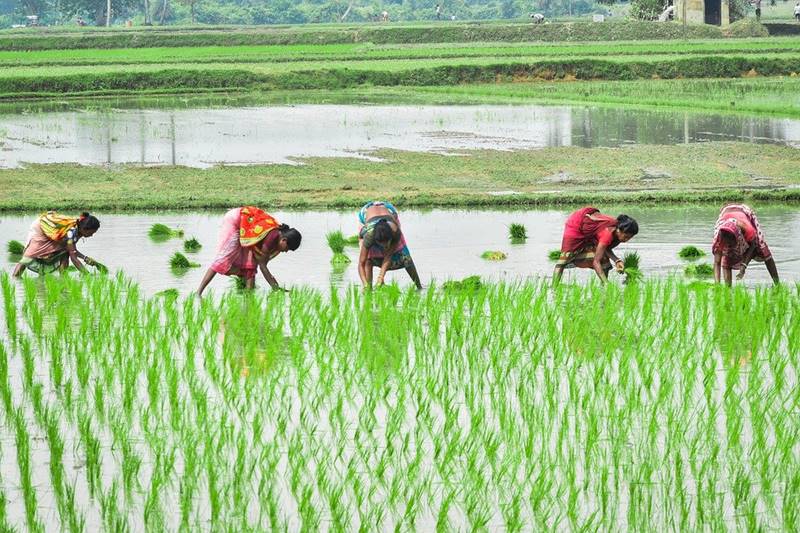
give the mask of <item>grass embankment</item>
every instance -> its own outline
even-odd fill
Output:
[[[338,89],[362,86],[426,86],[542,80],[611,80],[693,78],[735,78],[757,74],[770,76],[800,73],[800,53],[763,55],[657,56],[624,56],[610,59],[590,58],[527,60],[520,58],[478,58],[411,60],[390,60],[335,62],[300,62],[265,64],[186,64],[50,67],[44,75],[41,67],[18,67],[0,72],[0,98],[47,97],[76,95],[131,94],[142,91],[187,92],[200,89],[249,90],[279,90]]]
[[[667,41],[539,44],[478,43],[407,45],[343,44],[321,45],[176,48],[153,48],[129,50],[88,50],[25,52],[0,52],[0,99],[79,95],[132,94],[143,92],[191,92],[201,90],[282,90],[337,89],[368,86],[434,86],[533,80],[614,80],[668,78],[733,78],[756,75],[773,76],[800,72],[800,42],[792,38],[715,41],[704,40],[676,43]]]
[[[572,22],[535,25],[528,22],[458,22],[378,25],[374,24],[236,27],[166,29],[160,28],[140,28],[99,31],[95,28],[12,31],[0,31],[0,50],[37,50],[93,48],[132,48],[303,44],[336,44],[366,42],[385,44],[479,42],[574,41],[614,41],[627,40],[724,38],[725,34],[719,27],[703,25],[691,25],[684,28],[681,24],[632,21],[609,23]]]
[[[726,287],[666,280],[608,286],[563,284],[555,289],[543,280],[516,285],[481,284],[477,279],[420,292],[388,286],[376,291],[319,292],[299,286],[288,293],[227,294],[218,300],[179,297],[174,290],[150,299],[123,277],[26,276],[19,284],[0,272],[4,317],[0,327],[0,435],[6,460],[0,500],[17,511],[0,513],[0,530],[81,530],[83,524],[103,524],[103,530],[319,531],[397,530],[480,531],[661,531],[794,530],[800,513],[800,485],[797,481],[797,411],[800,400],[795,378],[800,372],[800,300],[797,289]]]
[[[249,204],[277,207],[358,207],[371,198],[389,198],[403,206],[484,206],[580,203],[605,201],[624,202],[670,201],[690,202],[755,199],[800,200],[800,151],[787,147],[741,143],[705,143],[673,146],[634,146],[619,148],[590,148],[570,147],[512,152],[485,151],[471,152],[467,158],[432,154],[386,151],[376,153],[386,162],[341,158],[319,158],[304,160],[305,165],[262,165],[242,167],[219,167],[203,170],[180,167],[82,167],[74,165],[33,165],[28,168],[0,170],[0,210],[36,210],[44,208],[136,209],[226,207]]]

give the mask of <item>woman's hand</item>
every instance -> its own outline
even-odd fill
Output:
[[[616,259],[615,265],[617,272],[622,273],[624,272],[624,262],[620,259]]]
[[[736,277],[737,280],[742,280],[745,275],[747,267],[747,264],[743,263],[739,268],[739,272]]]

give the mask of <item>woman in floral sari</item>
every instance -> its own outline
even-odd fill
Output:
[[[277,281],[268,269],[267,263],[282,252],[298,250],[302,237],[299,231],[285,224],[281,224],[273,217],[257,207],[247,206],[228,211],[223,218],[223,223],[216,258],[202,280],[198,290],[200,296],[216,274],[240,277],[244,279],[247,288],[254,288],[256,271],[260,270],[264,278],[275,291],[280,289]]]
[[[13,273],[14,277],[19,277],[26,269],[42,274],[66,269],[70,261],[80,272],[86,272],[85,264],[104,270],[104,266],[77,250],[76,245],[81,238],[90,238],[99,228],[100,224],[98,219],[87,212],[83,212],[79,217],[71,217],[59,214],[54,211],[49,211],[36,219],[31,225],[22,258],[16,266]]]
[[[559,282],[566,267],[593,268],[601,282],[605,282],[614,262],[618,271],[622,271],[624,266],[621,260],[612,251],[617,245],[628,241],[638,233],[638,223],[632,218],[626,215],[620,215],[616,218],[602,214],[595,207],[585,207],[571,214],[566,222],[562,240],[561,255],[554,269],[554,284]]]
[[[387,271],[392,270],[405,269],[419,290],[422,286],[415,265],[400,227],[398,211],[390,202],[372,201],[363,206],[359,213],[359,221],[361,225],[359,232],[360,252],[358,268],[360,277],[364,286],[371,287],[374,267],[380,268],[377,280],[377,285],[382,285]]]
[[[714,270],[715,282],[720,283],[721,273],[727,286],[732,284],[732,269],[738,269],[737,279],[742,279],[751,260],[764,262],[775,284],[779,284],[779,278],[775,262],[765,239],[758,220],[754,212],[749,206],[742,204],[732,204],[724,207],[721,211],[716,224],[712,246],[712,251],[714,255]]]

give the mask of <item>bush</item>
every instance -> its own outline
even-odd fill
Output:
[[[631,15],[637,19],[645,21],[652,21],[657,20],[659,16],[665,9],[665,0],[632,0],[631,5]]]
[[[765,37],[769,37],[769,32],[765,26],[754,19],[748,19],[750,18],[736,21],[723,31],[727,37],[740,38]]]

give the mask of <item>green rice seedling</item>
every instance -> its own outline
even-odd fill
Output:
[[[7,249],[8,253],[14,256],[21,256],[24,250],[24,246],[21,242],[14,240],[10,240],[7,245]]]
[[[548,254],[548,259],[551,261],[558,261],[562,255],[561,250],[551,250]]]
[[[346,246],[357,247],[358,247],[360,243],[360,239],[358,234],[357,234],[346,238],[345,242]]]
[[[679,251],[678,255],[681,259],[690,260],[696,260],[706,255],[706,253],[693,245],[689,245],[684,247]]]
[[[480,276],[476,275],[472,275],[461,280],[452,280],[444,282],[442,286],[442,290],[463,290],[474,291],[479,290],[482,286],[482,282]]]
[[[192,238],[184,241],[184,250],[188,253],[195,253],[199,251],[202,247],[201,243],[195,238]]]
[[[155,293],[154,297],[159,297],[171,299],[176,299],[179,295],[179,291],[175,288],[169,288]]]
[[[498,261],[507,259],[507,255],[503,252],[499,251],[486,251],[481,254],[481,258],[487,260],[494,261]]]
[[[700,278],[707,278],[713,276],[713,266],[708,263],[699,263],[697,264],[693,264],[687,265],[684,269],[684,273],[686,276]]]
[[[524,242],[527,238],[527,234],[526,227],[522,224],[516,223],[512,223],[509,227],[509,235],[512,243],[519,243]]]
[[[179,252],[175,252],[171,257],[169,262],[171,268],[176,270],[193,268],[201,266],[200,264],[189,261],[186,256]]]
[[[172,229],[164,224],[156,223],[151,226],[148,232],[150,238],[156,241],[165,241],[174,237],[183,237],[184,233],[183,230]]]
[[[344,254],[344,249],[347,243],[343,233],[339,230],[326,233],[326,239],[329,247],[333,253],[333,256],[331,262],[335,264],[345,264],[351,262],[350,258]]]

